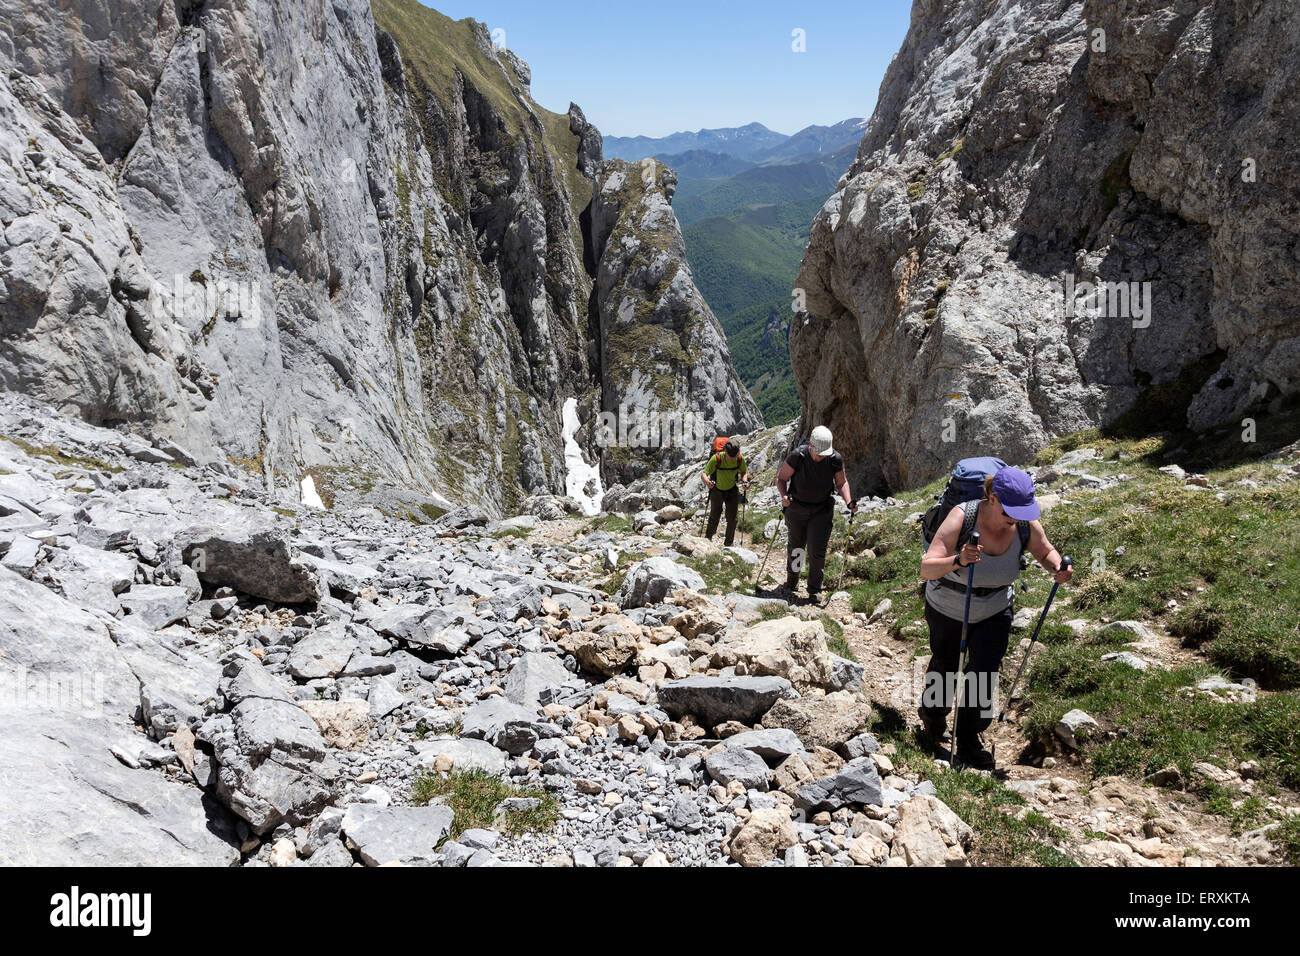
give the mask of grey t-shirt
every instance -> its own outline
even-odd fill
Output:
[[[974,588],[998,587],[997,591],[983,597],[972,593],[969,622],[979,622],[1005,611],[1014,598],[1014,583],[1020,574],[1020,536],[1016,534],[1007,550],[999,555],[982,554],[980,561],[974,564]],[[960,591],[940,585],[937,580],[926,581],[925,600],[938,611],[959,621],[963,619],[965,606],[965,589],[970,568],[957,569],[944,576],[944,580],[954,581],[962,587]]]

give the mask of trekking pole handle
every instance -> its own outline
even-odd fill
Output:
[[[1072,558],[1068,556],[1063,556],[1057,570],[1059,571],[1071,568],[1073,563]]]

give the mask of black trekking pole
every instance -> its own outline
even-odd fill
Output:
[[[998,722],[1006,722],[1006,705],[1012,700],[1014,693],[1028,660],[1031,651],[1038,638],[1041,628],[1055,596],[1060,582],[1054,581],[1048,598],[1039,618],[1030,642],[1023,656],[998,717]],[[1067,556],[1063,556],[1058,571],[1072,566],[1072,559]]]
[[[774,529],[772,537],[762,562],[756,575],[754,583],[756,593],[758,589],[758,584],[761,578],[772,549],[779,534],[780,523]],[[786,510],[784,506],[781,508],[782,519],[784,519]]]
[[[747,499],[747,494],[743,486],[739,489],[740,503],[740,517],[738,526],[742,532],[745,527],[745,522]],[[752,534],[749,542],[752,546]]]
[[[849,546],[851,542],[851,523],[856,514],[852,507],[856,503],[857,499],[850,501],[845,533],[845,539],[842,557],[842,566],[838,575],[834,586],[831,591],[832,595],[838,591],[849,562]]]
[[[962,626],[955,697],[952,737],[950,743],[950,768],[956,769],[955,755],[957,743],[957,730],[959,713],[964,699],[964,675],[970,607],[973,588],[973,580],[975,561],[972,561],[969,567],[965,598],[965,607]],[[980,535],[979,531],[973,531],[968,542],[977,548],[979,545]]]

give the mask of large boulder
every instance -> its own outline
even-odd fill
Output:
[[[757,675],[773,675],[787,678],[800,692],[815,687],[826,687],[831,684],[835,670],[832,657],[826,646],[826,632],[820,620],[804,621],[792,615],[731,630],[715,647],[715,657],[727,656],[729,662],[743,663],[747,673]]]
[[[370,720],[370,707],[367,701],[358,699],[308,700],[299,702],[299,706],[312,718],[328,747],[355,751],[364,749],[369,742]]]
[[[631,664],[640,647],[641,631],[638,625],[626,618],[618,615],[606,615],[589,624],[590,630],[568,632],[559,639],[559,645],[567,653],[572,653],[584,670],[608,677],[618,675]]]
[[[484,740],[462,737],[439,736],[427,737],[412,744],[417,754],[418,763],[424,767],[437,767],[441,761],[448,769],[463,770],[479,769],[493,774],[502,774],[505,770],[509,754]]]
[[[539,708],[567,690],[571,685],[582,682],[564,667],[563,663],[553,655],[532,651],[522,655],[510,670],[504,686],[506,698],[515,704],[530,708]]]
[[[156,630],[178,621],[185,616],[188,604],[188,595],[183,587],[136,584],[120,596],[119,601],[126,615],[135,619],[144,626]]]
[[[658,687],[657,693],[660,706],[672,716],[677,717],[689,714],[708,727],[734,720],[751,725],[762,715],[769,712],[778,701],[797,695],[789,681],[779,677],[726,677],[698,676],[665,682]]]
[[[824,747],[832,751],[867,728],[872,714],[870,705],[848,692],[836,692],[825,696],[777,700],[762,717],[762,723],[765,728],[783,727],[793,731],[807,747]]]
[[[870,757],[861,757],[844,764],[836,773],[800,787],[795,794],[795,806],[812,813],[836,810],[847,805],[865,805],[880,806],[883,801],[882,783],[877,768]]]
[[[196,729],[196,737],[210,746],[218,765],[216,794],[257,833],[265,834],[284,821],[297,826],[311,819],[333,797],[340,770],[326,755],[327,745],[315,722],[288,693],[286,688],[246,651],[236,650],[226,654],[221,691],[229,710],[211,716]]]
[[[490,698],[479,702],[466,709],[463,715],[461,732],[464,737],[481,739],[506,752],[516,756],[529,752],[541,737],[558,735],[559,729],[539,719],[537,711],[501,698]]]
[[[444,805],[386,807],[374,804],[352,804],[346,810],[340,829],[347,842],[368,866],[379,866],[392,863],[416,864],[429,863],[435,854],[438,846],[450,833],[454,817],[453,810]]]
[[[733,747],[724,747],[707,756],[704,762],[706,770],[712,779],[725,786],[735,781],[740,783],[748,790],[767,790],[770,778],[770,771],[762,757],[746,749]]]
[[[726,746],[732,748],[742,748],[751,752],[770,762],[779,763],[794,755],[804,755],[806,751],[799,739],[792,731],[782,728],[741,732],[728,737],[725,742]]]
[[[895,825],[890,856],[899,859],[909,866],[967,866],[965,850],[974,835],[972,829],[938,798],[928,794],[918,794],[899,806],[899,822]]]
[[[666,557],[659,556],[646,559],[633,565],[628,571],[615,599],[621,608],[626,609],[661,603],[673,592],[680,589],[703,591],[706,585],[702,577],[692,569],[684,567]]]
[[[358,640],[346,632],[345,625],[336,622],[313,632],[293,646],[287,661],[288,670],[293,677],[303,681],[336,676],[343,672],[352,658],[360,650]]]
[[[323,573],[307,558],[297,553],[289,544],[283,532],[272,528],[249,526],[244,528],[200,529],[187,532],[180,539],[184,562],[197,572],[201,581],[213,587],[227,586],[243,593],[281,604],[317,603],[328,594]]]
[[[727,849],[731,858],[745,867],[762,866],[771,861],[780,853],[798,843],[798,836],[788,811],[782,806],[754,810],[750,816],[736,826],[728,836]]]
[[[117,596],[132,586],[137,563],[134,558],[120,552],[104,551],[71,541],[67,546],[53,549],[50,558],[38,571],[40,581],[61,593],[70,601],[82,607],[95,607],[116,615],[122,606]]]

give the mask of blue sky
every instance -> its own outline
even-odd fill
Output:
[[[505,44],[531,64],[533,98],[549,110],[565,112],[570,101],[578,103],[603,134],[662,136],[677,131],[736,126],[756,121],[787,135],[812,123],[827,125],[852,116],[870,116],[884,71],[907,31],[912,0],[859,0],[855,2],[774,2],[770,0],[658,0],[654,2],[551,0],[421,0],[453,19],[472,17],[505,32]],[[793,30],[804,30],[807,52],[793,53]]]

